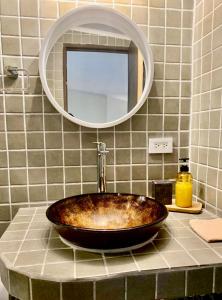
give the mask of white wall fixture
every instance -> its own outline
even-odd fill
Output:
[[[134,115],[146,101],[152,85],[154,68],[152,53],[145,36],[138,26],[126,16],[110,8],[104,7],[97,5],[91,5],[74,9],[56,21],[49,31],[43,42],[42,47],[40,52],[39,67],[40,76],[43,88],[48,98],[54,107],[65,117],[71,121],[86,127],[97,128],[104,128],[113,126],[122,123]],[[71,112],[68,109],[67,101],[75,101],[74,97],[67,98],[68,92],[67,69],[64,67],[66,54],[64,49],[76,48],[72,51],[90,51],[98,45],[100,48],[98,52],[110,50],[110,40],[115,44],[110,52],[117,53],[129,50],[128,69],[128,77],[133,77],[137,85],[136,96],[132,96],[135,91],[131,91],[133,86],[132,81],[128,80],[128,106],[127,111],[118,114],[118,109],[122,109],[118,106],[118,99],[123,99],[119,92],[113,90],[113,95],[107,92],[107,97],[111,97],[116,100],[116,110],[110,118],[110,111],[107,121],[99,121],[104,119],[103,117],[97,120],[94,117],[89,120],[79,117],[75,110]],[[89,92],[87,88],[83,91],[84,84],[80,88],[76,87],[75,95],[84,94]],[[99,109],[93,104],[90,112],[93,114],[98,114]],[[60,70],[57,69],[54,78],[48,67],[54,68],[59,66]],[[93,99],[100,89],[100,82],[99,81],[92,97]],[[132,68],[131,58],[135,59],[135,50],[136,52],[136,68]],[[54,91],[52,86],[58,86],[63,81],[61,90]],[[79,37],[79,42],[77,47],[73,37],[76,33]],[[63,65],[58,61],[59,53],[60,48],[63,59]],[[106,37],[107,45],[103,44],[102,49],[98,41],[104,40]],[[63,70],[63,79],[60,78],[57,71],[61,72],[61,67]],[[74,41],[74,45],[67,44],[70,38]],[[83,82],[86,86],[90,81],[83,78]],[[95,42],[89,41],[90,35]],[[113,78],[119,75],[114,73]],[[69,107],[75,107],[75,102],[74,105],[69,105]],[[101,68],[95,68],[95,73],[96,71]],[[77,68],[72,68],[78,72]],[[83,109],[87,109],[83,104]],[[110,76],[108,79],[111,84]],[[52,53],[55,54],[53,59]],[[82,115],[88,115],[87,113]]]
[[[163,138],[161,137],[159,138],[149,138],[149,153],[152,154],[168,153],[172,153],[173,151],[173,141],[172,137]]]

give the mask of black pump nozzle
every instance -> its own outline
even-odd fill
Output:
[[[188,165],[184,164],[186,165],[182,164],[180,167],[180,172],[189,172],[189,169]],[[189,159],[190,158],[181,158],[178,160],[184,162],[182,163],[187,163]]]

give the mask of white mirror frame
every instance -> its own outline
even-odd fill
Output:
[[[43,88],[48,98],[54,107],[65,117],[71,121],[85,127],[96,128],[105,128],[117,125],[125,121],[134,115],[140,108],[143,105],[147,98],[151,88],[153,79],[154,67],[152,52],[148,44],[146,37],[136,24],[129,19],[128,17],[121,14],[113,9],[96,5],[91,5],[73,9],[69,12],[57,20],[50,29],[42,44],[39,60],[39,68],[40,76]],[[60,37],[63,34],[72,26],[80,26],[88,23],[93,23],[102,24],[113,27],[120,28],[123,33],[130,37],[140,50],[143,55],[146,75],[146,79],[143,92],[137,104],[132,110],[122,117],[111,122],[103,123],[90,123],[79,119],[68,114],[55,100],[47,84],[46,71],[47,60],[51,50],[56,42]]]

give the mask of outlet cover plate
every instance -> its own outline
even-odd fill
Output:
[[[173,151],[173,141],[172,137],[163,138],[161,137],[159,138],[149,138],[149,153],[153,154],[168,153],[172,153]]]

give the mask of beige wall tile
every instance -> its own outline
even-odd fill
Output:
[[[81,171],[80,167],[69,167],[65,168],[65,182],[68,183],[74,183],[81,182]]]
[[[151,97],[159,97],[163,96],[163,81],[153,81],[152,87],[149,95]]]
[[[178,114],[179,112],[179,103],[178,99],[165,99],[165,102],[164,107],[165,113],[170,114]]]
[[[163,62],[164,60],[164,47],[160,45],[151,45],[152,53],[153,51],[154,61],[157,62]]]
[[[38,39],[30,38],[22,38],[22,54],[25,56],[38,56],[39,54],[39,43]]]
[[[142,166],[132,166],[132,179],[135,180],[146,180],[146,166],[144,165]]]
[[[135,148],[145,148],[147,147],[146,138],[146,133],[140,132],[132,132],[132,147]]]
[[[166,50],[166,62],[170,63],[171,62],[179,63],[180,61],[180,48],[178,47],[172,46],[168,46]]]
[[[167,8],[173,8],[180,9],[181,7],[181,1],[173,0],[167,0],[166,2]]]
[[[192,0],[183,0],[183,8],[186,9],[193,9],[194,1]]]
[[[130,164],[130,151],[125,149],[117,149],[116,152],[116,163],[119,164]]]
[[[39,33],[38,32],[38,21],[39,20],[35,19],[22,18],[21,21],[21,28],[22,36],[37,37]]]
[[[32,184],[44,184],[45,182],[45,168],[38,168],[33,169],[29,169],[28,171],[29,183]]]
[[[148,103],[148,114],[162,114],[163,112],[163,100],[160,98],[149,98]],[[149,119],[149,116],[148,117]]]
[[[20,4],[21,16],[30,17],[37,17],[38,11],[38,9],[37,0],[20,0]],[[31,2],[31,6],[30,4]]]
[[[16,18],[10,17],[2,17],[1,20],[1,29],[2,35],[12,35],[17,36],[19,33],[19,19],[15,17]]]
[[[15,132],[17,133],[9,133],[7,134],[8,142],[8,148],[9,150],[16,149],[24,149],[25,147],[25,134],[23,133],[19,133]],[[3,141],[4,140],[4,136],[2,136]]]
[[[205,0],[203,1],[204,5],[204,16],[208,15],[213,9],[213,3],[214,2]]]
[[[175,27],[180,28],[181,26],[181,13],[180,11],[168,10],[167,11],[166,25],[170,27]]]
[[[179,82],[166,81],[165,84],[165,96],[168,97],[174,97],[179,96]]]
[[[150,8],[149,13],[149,25],[152,26],[165,26],[165,11],[163,10],[154,9]]]
[[[30,149],[42,149],[44,146],[44,138],[43,133],[30,132],[32,133],[27,133],[27,148]]]
[[[57,3],[55,1],[41,0],[40,3],[40,17],[47,18],[56,18],[57,16]]]
[[[7,131],[23,131],[24,129],[24,120],[23,115],[7,115],[6,119]]]
[[[68,12],[76,7],[75,3],[67,2],[61,2],[63,3],[59,3],[59,15],[62,16]]]
[[[192,42],[192,30],[190,29],[183,29],[182,40],[182,45],[189,46],[191,46]]]
[[[146,9],[145,11],[143,7],[134,7],[133,5],[132,10],[132,18],[136,23],[141,24],[147,24],[148,20],[148,16],[147,11]]]
[[[221,25],[222,21],[221,20],[222,7],[221,5],[217,7],[214,12],[214,20],[213,24],[214,28],[219,27],[217,26]]]
[[[16,55],[16,56],[20,55],[20,51],[19,40],[18,38],[6,37],[2,37],[2,48],[3,54],[8,55]]]
[[[204,55],[208,53],[211,49],[211,35],[207,35],[207,36],[203,38],[202,43],[202,54]],[[214,47],[214,39],[213,41],[213,49]]]
[[[53,25],[54,21],[54,20],[41,19],[40,22],[40,33],[41,37],[47,36],[46,35],[51,26]]]
[[[149,42],[155,44],[164,44],[165,38],[165,33],[164,28],[153,27],[149,27]]]
[[[222,28],[221,26],[217,28],[216,28],[214,32],[213,33],[213,49],[215,49],[217,47],[222,45]]]
[[[151,7],[164,8],[165,6],[165,1],[163,0],[149,0],[149,6]]]
[[[27,183],[27,178],[26,169],[11,169],[10,172],[10,183],[13,185],[26,185]]]
[[[220,47],[218,48],[216,48],[213,52],[213,57],[212,55],[213,63],[213,69],[220,67],[222,64],[222,59],[221,54],[222,48]],[[211,55],[210,53],[209,55]]]
[[[203,35],[205,35],[209,33],[212,29],[213,14],[212,13],[210,14],[204,18],[203,23]]]
[[[176,29],[172,28],[167,28],[166,35],[166,43],[172,45],[178,45],[180,44],[181,36],[181,32],[180,30],[175,28]]]
[[[116,5],[115,8],[116,10],[125,15],[129,17],[131,16],[131,8],[128,6],[120,5]],[[144,1],[143,0],[139,1],[142,3],[140,4],[137,5],[143,5]]]
[[[1,11],[2,15],[7,15],[11,16],[18,15],[18,1],[16,0],[6,1],[8,0],[1,0]]]
[[[20,152],[15,151],[11,151],[10,153],[9,151],[9,167],[22,167],[26,165],[26,155],[25,151],[18,151]]]
[[[192,11],[183,11],[183,27],[188,28],[192,28],[193,22],[193,15]]]
[[[180,65],[178,64],[166,64],[165,67],[165,79],[167,80],[171,79],[178,80],[180,79]]]
[[[5,106],[6,110],[6,112],[11,113],[22,113],[23,111],[23,100],[21,96],[6,96]]]
[[[29,188],[29,192],[30,202],[34,202],[45,201],[46,199],[46,187],[44,186],[30,186]]]
[[[125,181],[130,180],[130,166],[117,166],[116,169],[116,180],[119,181]]]
[[[62,183],[63,181],[63,168],[47,168],[47,181],[49,184],[56,183]]]

